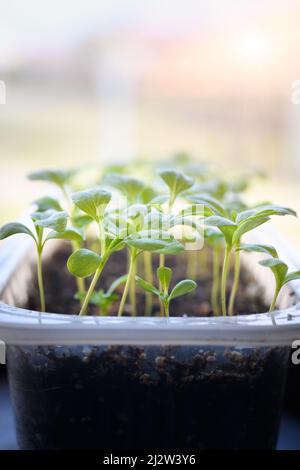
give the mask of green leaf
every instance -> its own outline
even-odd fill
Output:
[[[170,195],[170,201],[172,205],[179,194],[193,186],[195,180],[185,175],[182,171],[168,169],[158,171],[159,175],[167,185],[169,187]]]
[[[157,270],[157,276],[162,287],[164,292],[166,293],[168,292],[172,276],[172,270],[169,268],[162,266],[160,266]]]
[[[159,240],[170,241],[174,240],[174,236],[169,233],[168,231],[161,229],[150,229],[150,228],[147,230],[143,230],[139,232],[136,234],[136,238],[148,238],[156,240],[156,239]]]
[[[84,239],[81,230],[80,230],[76,228],[68,228],[63,232],[52,231],[47,235],[46,240],[55,239],[63,239],[71,241],[75,241],[81,243],[82,243]]]
[[[84,278],[89,276],[95,273],[101,263],[101,257],[96,253],[90,250],[86,249],[79,249],[72,254],[69,258],[67,262],[67,266],[70,273],[79,278]]]
[[[187,279],[181,281],[174,287],[169,296],[169,301],[177,297],[187,294],[195,289],[197,286],[196,282],[192,280]]]
[[[86,214],[77,214],[74,216],[72,216],[72,221],[74,225],[78,228],[84,228],[86,227],[93,222],[94,219],[88,215]]]
[[[205,219],[205,225],[210,226],[214,226],[220,228],[227,227],[231,227],[235,229],[237,228],[237,224],[235,223],[231,220],[227,218],[220,216],[210,216]]]
[[[35,181],[44,181],[52,183],[62,188],[65,184],[69,183],[70,179],[74,176],[75,172],[75,170],[60,170],[62,169],[52,170],[47,169],[45,170],[41,170],[28,174],[28,179]]]
[[[68,215],[65,211],[61,211],[57,212],[57,211],[50,210],[43,212],[34,212],[31,216],[33,221],[35,225],[40,227],[52,229],[57,232],[64,232],[66,228]]]
[[[226,217],[227,216],[227,212],[223,204],[222,204],[216,199],[211,196],[204,194],[199,194],[201,195],[197,195],[189,197],[189,199],[197,204],[201,204],[210,209],[214,214]]]
[[[294,271],[286,275],[285,279],[283,283],[284,284],[288,283],[288,282],[300,279],[300,270],[298,271]]]
[[[16,234],[26,234],[30,236],[34,239],[36,239],[30,229],[25,226],[24,224],[15,222],[16,223],[10,223],[6,224],[0,228],[0,240],[2,240]]]
[[[163,249],[168,245],[168,241],[162,240],[163,239],[145,238],[136,238],[134,239],[125,241],[125,243],[139,250],[144,251],[155,251]]]
[[[239,213],[237,217],[237,222],[239,223],[251,217],[268,217],[274,215],[282,216],[287,215],[297,216],[296,212],[292,209],[285,207],[276,205],[268,204],[264,204],[266,205],[259,206]]]
[[[36,204],[38,213],[39,212],[43,212],[48,210],[63,211],[63,210],[58,200],[52,197],[46,196],[38,199],[34,201],[34,204]]]
[[[119,190],[128,200],[131,203],[137,202],[141,199],[142,201],[142,192],[144,191],[145,187],[144,183],[140,180],[129,176],[120,174],[111,173],[106,175],[105,174],[104,183]]]
[[[111,199],[111,193],[102,189],[98,188],[88,189],[90,190],[80,191],[72,194],[72,199],[75,205],[89,216],[98,222],[105,212],[107,206]]]
[[[233,244],[238,243],[242,235],[254,229],[270,220],[269,217],[264,217],[254,216],[256,217],[251,217],[239,223],[238,227],[233,236],[232,240]]]
[[[138,286],[145,290],[146,291],[159,296],[160,293],[158,289],[157,289],[150,283],[146,281],[138,276],[135,276],[136,281]]]
[[[175,255],[180,253],[184,251],[184,247],[182,244],[175,240],[171,240],[173,241],[166,242],[166,246],[163,248],[157,250],[157,253],[169,255]]]
[[[149,204],[157,195],[156,191],[155,191],[150,187],[145,187],[142,191],[140,195],[140,199],[143,204]]]
[[[227,245],[230,246],[232,245],[233,236],[236,230],[237,230],[237,226],[234,222],[227,218],[219,216],[210,216],[212,217],[208,217],[204,220],[204,224],[207,226],[211,226],[218,227],[219,229],[223,234]]]
[[[103,308],[109,307],[109,306],[113,301],[117,301],[119,297],[117,294],[112,294],[104,293],[103,289],[98,291],[93,293],[90,299],[89,304],[94,305],[96,305]],[[82,301],[86,298],[86,294],[81,292],[77,292],[75,295],[75,299]]]
[[[125,240],[126,244],[141,251],[147,251],[160,253],[167,254],[176,254],[184,250],[184,246],[172,238],[166,239],[151,238],[145,237],[140,237],[142,238],[137,238]],[[162,236],[160,231],[158,236]]]
[[[278,290],[282,286],[286,278],[287,270],[288,272],[288,267],[286,263],[285,263],[281,260],[277,258],[269,258],[259,262],[262,266],[269,267],[272,271],[275,277],[276,283]]]
[[[265,253],[270,255],[275,258],[278,258],[278,255],[276,250],[273,246],[269,245],[257,244],[242,244],[239,250],[245,251],[248,252],[252,252]]]

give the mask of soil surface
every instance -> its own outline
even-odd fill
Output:
[[[193,252],[189,255],[185,253],[175,256],[166,256],[166,266],[171,267],[173,271],[172,285],[189,276],[188,268],[188,255],[192,260],[192,268],[197,271],[193,278],[199,286],[194,292],[176,299],[170,305],[170,316],[209,316],[213,315],[210,299],[212,280],[211,252],[207,249]],[[75,299],[76,289],[76,283],[74,277],[68,272],[66,264],[70,251],[67,244],[63,244],[49,259],[44,261],[44,278],[46,302],[48,312],[58,313],[77,314],[80,309],[79,302]],[[263,313],[269,308],[264,303],[263,289],[259,287],[251,274],[247,270],[242,268],[239,288],[235,306],[235,314]],[[125,250],[113,254],[106,266],[100,279],[97,288],[107,290],[115,279],[127,272],[127,261]],[[34,273],[32,287],[26,307],[32,310],[39,310],[39,306],[36,275]],[[145,308],[145,292],[137,288],[137,311],[139,316],[144,316]],[[153,297],[153,310],[152,315],[159,315],[159,306],[157,298]],[[119,301],[112,303],[109,313],[111,315],[117,315]],[[138,264],[138,275],[144,277],[141,255]],[[96,306],[90,305],[88,313],[96,315],[100,313]],[[158,256],[153,254],[153,271],[155,274],[158,264]],[[130,315],[129,298],[123,314]],[[228,294],[229,294],[232,281],[232,271],[228,284]],[[124,285],[118,288],[117,292],[121,298]],[[86,287],[92,279],[85,279]],[[157,286],[157,279],[154,280]]]

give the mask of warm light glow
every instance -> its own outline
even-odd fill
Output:
[[[252,65],[257,65],[264,62],[270,55],[272,51],[272,44],[270,39],[266,34],[253,32],[252,33],[244,34],[240,39],[238,45],[238,53],[242,60]]]

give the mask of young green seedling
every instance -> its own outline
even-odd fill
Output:
[[[273,273],[275,280],[276,285],[274,295],[270,306],[269,311],[270,312],[274,311],[276,304],[277,299],[280,292],[283,286],[291,281],[295,280],[300,279],[300,271],[295,271],[288,273],[288,265],[278,258],[270,258],[260,261],[260,265],[270,268]]]
[[[158,171],[158,173],[161,178],[167,186],[169,191],[167,199],[168,203],[168,209],[170,213],[177,197],[185,191],[192,187],[194,184],[194,179],[186,175],[182,172],[177,170],[167,169],[163,169]]]
[[[277,299],[280,292],[283,286],[289,282],[300,278],[300,271],[295,271],[288,273],[288,265],[278,258],[278,254],[276,249],[272,245],[256,244],[241,244],[240,250],[247,252],[254,252],[261,253],[269,255],[269,258],[262,260],[259,262],[262,266],[269,267],[274,275],[275,281],[275,290],[273,298],[270,307],[269,311],[272,312],[275,308]]]
[[[82,240],[82,235],[75,229],[66,227],[68,215],[63,211],[47,210],[43,212],[35,212],[30,215],[33,225],[33,230],[22,223],[9,223],[3,226],[0,230],[0,241],[13,235],[20,234],[25,234],[31,237],[34,241],[36,247],[37,257],[37,274],[40,302],[40,309],[43,313],[46,309],[44,288],[42,262],[42,256],[44,247],[47,241],[54,239],[78,240]],[[44,229],[48,229],[46,234]]]
[[[115,291],[121,284],[125,283],[127,279],[127,275],[123,275],[114,281],[110,287],[106,292],[102,289],[92,294],[89,303],[98,307],[100,316],[107,316],[110,308],[113,303],[119,299],[119,295]],[[84,294],[78,292],[75,296],[76,299],[83,301],[84,299]]]
[[[229,315],[233,315],[234,302],[238,287],[240,271],[240,249],[241,237],[246,233],[252,230],[268,221],[272,215],[296,215],[292,209],[273,205],[266,205],[240,212],[239,214],[232,214],[233,220],[219,215],[206,217],[205,225],[217,227],[223,233],[225,241],[225,252],[222,272],[221,291],[222,313],[225,317],[227,315],[226,294],[227,281],[229,269],[230,255],[233,248],[235,248],[235,256],[234,279],[229,302]]]
[[[184,250],[184,246],[179,243],[169,234],[165,232],[152,230],[149,234],[149,231],[141,232],[132,237],[129,237],[125,242],[130,249],[130,263],[128,277],[120,304],[118,315],[122,316],[130,283],[135,280],[135,265],[137,257],[142,253],[146,251],[149,252],[163,254],[176,254]],[[136,312],[134,309],[133,316]],[[161,236],[165,237],[162,240]]]
[[[59,188],[62,192],[67,200],[69,201],[69,187],[74,176],[76,172],[76,170],[47,169],[45,170],[41,170],[33,172],[28,175],[28,179],[32,181],[44,181],[53,184]]]
[[[193,280],[187,279],[181,281],[175,285],[173,289],[169,292],[170,285],[172,277],[172,269],[165,267],[159,267],[157,270],[157,276],[161,287],[158,289],[152,284],[137,276],[136,277],[137,284],[143,289],[148,292],[157,296],[162,304],[164,316],[169,317],[169,307],[171,300],[189,293],[195,289],[197,285]]]
[[[167,213],[170,214],[172,213],[172,209],[177,197],[185,191],[192,187],[194,184],[194,179],[186,175],[181,171],[170,169],[162,169],[158,171],[158,174],[163,181],[167,185],[168,189],[167,201],[168,205]],[[160,255],[160,262],[159,264],[162,268],[165,264],[165,256],[162,252]],[[162,311],[162,305],[161,308]]]
[[[78,170],[72,169],[67,170],[57,169],[46,169],[33,172],[28,175],[28,179],[34,181],[43,181],[55,185],[61,192],[64,198],[71,222],[74,227],[79,229],[82,227],[77,222],[70,194],[70,189],[72,186],[72,181]],[[58,210],[52,197],[44,197],[35,202],[42,206]],[[84,279],[80,278],[76,278],[77,288],[80,293],[85,293],[85,286]],[[72,246],[73,252],[81,248],[81,243],[77,240],[72,240]]]
[[[118,190],[126,199],[127,207],[140,203],[144,204],[145,200],[147,197],[147,189],[143,181],[133,177],[126,175],[118,173],[107,173],[104,177],[103,182],[109,186],[114,188]],[[129,295],[133,313],[135,310],[136,299],[135,296],[135,286],[134,275],[130,281],[131,283]],[[131,256],[130,249],[127,252],[127,261],[128,269],[130,268]],[[134,269],[136,269],[136,265],[134,262]]]
[[[79,315],[85,315],[92,296],[104,267],[112,253],[118,250],[124,245],[122,240],[116,235],[113,239],[111,234],[107,233],[104,223],[105,219],[107,206],[111,199],[111,194],[100,188],[94,188],[89,190],[77,192],[72,195],[72,199],[75,205],[95,222],[98,227],[98,237],[101,247],[100,254],[88,249],[82,248],[74,252],[68,259],[67,266],[70,272],[77,277],[84,278],[94,275],[81,307]]]
[[[129,205],[137,203],[142,202],[142,196],[144,189],[145,191],[145,186],[144,182],[136,178],[131,177],[126,175],[115,173],[109,173],[104,176],[103,183],[120,191],[123,196],[127,199],[127,205]]]
[[[213,267],[213,279],[211,293],[211,303],[213,311],[214,316],[219,316],[219,301],[218,299],[219,295],[220,273],[220,256],[221,252],[224,247],[224,237],[222,233],[212,227],[208,227],[205,231],[205,239],[211,248],[212,249]]]

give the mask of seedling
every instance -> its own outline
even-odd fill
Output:
[[[119,295],[115,291],[121,284],[126,282],[127,276],[128,275],[124,275],[114,281],[106,293],[103,289],[92,293],[89,304],[98,306],[100,316],[107,316],[109,312],[111,305],[119,299]],[[84,299],[84,294],[78,292],[74,297],[82,302]]]
[[[117,250],[122,242],[118,237],[112,240],[109,237],[104,228],[104,220],[106,208],[111,198],[111,194],[104,190],[96,188],[85,191],[81,191],[73,194],[72,199],[75,205],[96,223],[98,227],[98,239],[101,247],[100,254],[88,249],[82,248],[75,251],[69,258],[67,264],[69,271],[78,278],[85,278],[94,275],[81,307],[79,315],[85,315],[92,296],[105,265],[112,253]]]
[[[67,263],[68,270],[76,277],[78,291],[76,296],[81,302],[80,315],[85,315],[90,304],[97,305],[101,316],[109,314],[112,303],[117,301],[116,287],[123,283],[124,287],[118,308],[118,316],[124,315],[126,300],[129,295],[131,316],[137,315],[136,294],[136,279],[145,292],[146,300],[146,315],[152,315],[153,294],[158,296],[162,315],[168,316],[170,301],[196,287],[194,279],[197,273],[193,253],[185,254],[190,279],[183,280],[169,293],[172,272],[165,265],[165,254],[174,255],[183,251],[186,243],[202,238],[204,224],[206,240],[212,251],[212,275],[211,304],[214,315],[233,315],[240,274],[240,250],[257,251],[268,254],[269,258],[260,263],[272,269],[276,280],[276,289],[270,310],[274,310],[279,291],[287,281],[298,278],[299,271],[289,273],[286,264],[279,259],[275,248],[267,245],[242,245],[243,238],[246,233],[265,223],[274,215],[296,215],[292,209],[267,203],[248,209],[240,196],[247,187],[249,178],[244,178],[228,183],[201,164],[194,165],[190,158],[181,154],[172,162],[184,171],[173,169],[159,169],[157,172],[161,180],[161,192],[153,190],[149,180],[157,170],[153,163],[133,166],[140,177],[138,170],[147,168],[146,181],[126,175],[124,168],[117,167],[102,171],[102,184],[118,190],[127,199],[127,208],[120,207],[114,202],[110,205],[112,194],[101,187],[74,192],[74,177],[78,170],[44,170],[30,174],[28,179],[45,181],[59,188],[63,196],[60,201],[48,195],[35,200],[36,210],[31,216],[33,228],[20,223],[6,224],[0,231],[0,240],[18,233],[26,234],[34,240],[37,252],[37,277],[40,295],[41,311],[46,310],[42,266],[42,256],[45,243],[51,239],[65,239],[71,241],[73,249]],[[128,257],[128,271],[106,291],[98,285],[104,267],[114,252],[125,249]],[[152,253],[159,253],[158,288],[154,287]],[[234,272],[232,288],[228,296],[228,278],[231,258],[234,258]],[[183,231],[180,242],[176,239],[178,226],[190,225],[188,231]],[[175,208],[178,200],[191,203],[179,212]],[[210,264],[206,263],[203,272],[209,277]],[[90,284],[86,292],[84,280],[90,277]],[[145,280],[138,276],[137,269],[143,271]],[[97,229],[95,238],[92,231],[94,225]],[[67,227],[68,217],[71,223]],[[223,263],[221,256],[224,250]],[[68,209],[69,217],[64,209]]]
[[[166,254],[176,254],[184,250],[184,247],[169,234],[154,230],[152,231],[140,232],[133,236],[129,236],[125,242],[128,247],[129,245],[130,255],[130,261],[128,277],[120,304],[118,315],[122,316],[130,283],[135,286],[136,266],[136,262],[138,255],[144,252],[157,253],[165,255]],[[136,306],[132,305],[132,314],[136,315]],[[164,239],[161,238],[163,234]]]
[[[208,216],[205,221],[206,226],[216,226],[223,233],[225,241],[225,253],[222,272],[221,289],[221,297],[222,313],[225,317],[227,314],[226,291],[228,274],[229,270],[230,256],[232,249],[235,248],[235,256],[234,279],[229,302],[229,315],[233,315],[233,308],[239,282],[240,270],[240,245],[242,236],[246,233],[254,229],[270,220],[270,216],[275,215],[296,215],[293,210],[285,207],[270,205],[264,205],[235,214],[231,214],[232,220],[225,216],[222,208],[223,215]],[[218,210],[214,209],[215,213]]]
[[[117,189],[126,197],[128,205],[137,203],[142,202],[142,194],[145,188],[145,184],[140,180],[136,178],[130,177],[130,176],[117,173],[109,173],[104,176],[103,183],[116,189]]]
[[[82,240],[82,236],[79,231],[73,228],[67,228],[67,222],[68,216],[66,212],[63,211],[47,210],[43,212],[35,212],[31,214],[31,219],[33,223],[33,229],[31,229],[22,223],[9,223],[3,226],[0,230],[0,241],[16,234],[24,234],[30,236],[34,241],[37,254],[37,274],[40,302],[40,309],[43,313],[46,309],[43,278],[42,259],[43,250],[46,242],[53,239]],[[45,229],[48,229],[46,234]]]
[[[140,277],[136,276],[137,284],[143,289],[148,292],[157,296],[161,302],[163,306],[164,316],[169,317],[169,308],[171,300],[176,298],[187,294],[193,291],[197,286],[194,280],[187,279],[183,280],[176,284],[173,289],[169,292],[170,285],[172,277],[172,269],[165,267],[159,267],[157,270],[157,275],[161,288],[157,289],[154,285],[149,283]]]
[[[275,308],[277,299],[280,292],[283,286],[289,282],[295,280],[300,279],[300,271],[295,271],[288,273],[288,268],[287,264],[282,261],[278,258],[271,258],[260,261],[260,265],[270,268],[274,275],[276,285],[274,295],[270,307],[269,311],[272,312]]]
[[[208,227],[205,231],[205,239],[211,248],[212,249],[213,267],[213,279],[211,291],[211,303],[213,311],[214,316],[219,316],[219,296],[220,274],[220,258],[221,252],[224,247],[224,237],[222,233],[212,227]]]
[[[171,214],[173,206],[177,197],[185,191],[192,187],[194,184],[194,180],[190,177],[186,175],[181,171],[170,169],[163,169],[158,171],[158,174],[167,186],[168,188],[168,194],[166,198],[168,205],[168,213]],[[162,252],[160,255],[160,267],[164,267],[165,263],[165,256]],[[164,198],[160,201],[164,202]],[[162,312],[162,304],[161,306],[161,314]]]
[[[269,258],[260,261],[259,263],[263,266],[270,268],[274,276],[275,280],[275,290],[272,301],[270,305],[269,312],[273,312],[275,308],[278,297],[282,287],[291,281],[295,280],[300,279],[300,271],[295,271],[288,273],[288,265],[284,262],[278,258],[278,254],[276,249],[273,246],[260,244],[243,244],[240,249],[247,252],[254,252],[263,253],[269,255]]]
[[[78,223],[74,210],[70,194],[70,190],[72,187],[72,181],[78,170],[72,169],[65,170],[59,169],[46,169],[44,170],[39,170],[28,174],[28,179],[34,181],[43,181],[55,186],[60,190],[66,205],[72,225],[73,226],[79,229],[83,226]],[[51,197],[45,197],[36,201],[40,208],[39,210],[51,209],[60,210],[57,206],[61,204]],[[84,280],[80,278],[76,278],[78,292],[85,293],[85,287]],[[81,248],[81,242],[77,239],[71,240],[73,252]]]
[[[126,201],[128,208],[132,205],[140,203],[144,204],[148,202],[147,199],[153,197],[153,192],[149,193],[149,191],[146,187],[143,181],[123,174],[117,173],[108,173],[104,176],[103,183],[118,190],[126,199]],[[130,291],[130,298],[133,314],[135,314],[135,308],[136,300],[134,275],[129,282],[131,282]],[[132,262],[132,258],[130,250],[128,249],[127,254],[127,258],[128,270],[130,267],[130,263]],[[148,298],[148,309],[151,308],[152,309],[151,301]],[[132,269],[136,270],[136,262],[132,268]]]
[[[185,191],[192,187],[195,181],[190,177],[186,176],[183,172],[175,170],[167,169],[163,169],[158,172],[159,175],[168,187],[169,192],[168,197],[168,205],[169,211],[171,211],[177,197]]]

